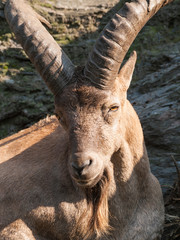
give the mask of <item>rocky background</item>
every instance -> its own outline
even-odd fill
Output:
[[[132,50],[136,50],[138,54],[138,59],[133,81],[128,96],[137,111],[143,126],[146,144],[151,162],[151,166],[153,173],[159,178],[164,193],[172,189],[177,189],[177,184],[173,186],[174,181],[178,178],[178,171],[174,165],[180,166],[180,58],[180,0],[173,0],[175,1],[159,11],[142,30],[134,42],[127,55],[128,56]],[[5,20],[3,14],[3,10],[0,10],[0,138],[3,138],[31,125],[44,117],[48,114],[53,114],[54,110],[53,101],[53,97],[23,51],[20,45],[18,45]],[[81,65],[85,63],[88,54],[100,32],[114,13],[120,8],[125,1],[111,0],[40,0],[29,0],[30,4],[51,23],[52,29],[49,30],[56,40],[63,48],[74,64]],[[179,204],[180,196],[174,195],[166,201],[168,211],[170,210],[166,217],[167,221],[167,230],[169,226],[173,232],[170,237],[170,233],[164,236],[163,240],[167,240],[180,239],[180,208]],[[3,7],[0,0],[0,9],[4,8]],[[167,203],[173,201],[173,205]]]

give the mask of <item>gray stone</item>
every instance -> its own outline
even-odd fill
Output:
[[[177,178],[176,170],[171,157],[174,157],[180,166],[180,71],[180,60],[179,56],[174,56],[168,63],[162,64],[161,68],[157,71],[148,75],[142,79],[138,80],[129,91],[129,98],[136,110],[140,118],[143,128],[147,147],[152,166],[152,171],[159,179],[162,185],[172,185],[175,178]]]

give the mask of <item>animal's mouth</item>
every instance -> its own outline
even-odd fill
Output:
[[[84,179],[76,178],[72,176],[72,178],[76,183],[77,185],[83,188],[91,188],[93,187],[101,180],[103,173],[99,173],[101,174],[98,174],[95,176],[89,179]]]

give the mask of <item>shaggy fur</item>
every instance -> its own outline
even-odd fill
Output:
[[[72,239],[76,239],[79,235],[79,239],[83,239],[85,240],[90,238],[94,235],[96,235],[99,239],[102,235],[106,234],[107,235],[111,229],[110,225],[109,224],[109,210],[108,206],[109,192],[109,185],[111,181],[110,176],[110,175],[106,169],[103,175],[103,176],[99,182],[92,188],[85,188],[84,190],[86,198],[87,203],[87,207],[86,209],[80,217],[73,231],[72,235]],[[86,218],[87,215],[89,217],[88,218],[84,227],[84,222]]]

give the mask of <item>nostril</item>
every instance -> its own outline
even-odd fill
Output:
[[[89,167],[92,163],[93,162],[91,159],[84,162],[84,163],[80,165],[76,162],[72,162],[72,164],[71,164],[73,169],[77,172],[79,176],[82,175],[82,170],[83,172],[84,168]]]
[[[76,163],[74,162],[71,163],[71,164],[74,169],[78,168],[77,167]]]
[[[83,166],[80,167],[76,162],[72,162],[72,167],[76,170],[83,168],[81,167]]]
[[[93,161],[90,159],[88,165],[89,167],[91,165]]]

